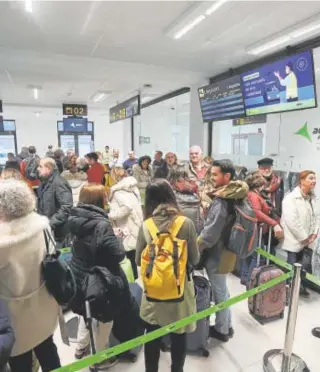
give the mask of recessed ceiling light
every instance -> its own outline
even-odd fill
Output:
[[[25,11],[28,13],[32,13],[33,9],[33,7],[32,0],[25,0]]]
[[[95,93],[91,98],[91,100],[95,103],[96,103],[100,102],[104,100],[111,95],[111,92],[105,92],[99,91]]]
[[[42,112],[38,111],[34,113],[37,118],[39,118],[41,113]]]

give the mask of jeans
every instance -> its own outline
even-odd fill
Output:
[[[218,304],[227,300],[230,298],[229,292],[227,286],[227,275],[223,274],[214,274],[212,270],[206,268],[207,274],[211,284],[213,299],[214,303]],[[225,335],[229,334],[229,330],[232,326],[231,321],[231,313],[230,308],[216,312],[216,317],[215,328],[218,332]]]
[[[135,250],[131,250],[131,251],[126,252],[126,255],[129,260],[130,260],[134,276],[134,279],[137,280],[138,278],[138,270],[135,258],[136,258],[136,252]]]
[[[53,341],[53,337],[51,335],[50,337],[37,346],[32,350],[20,355],[9,358],[9,364],[12,372],[32,372],[33,360],[33,350],[41,366],[42,372],[48,372],[56,369],[61,367],[60,361],[56,346]]]
[[[184,365],[186,356],[186,333],[180,334],[174,333],[170,333],[171,343],[171,357],[172,363],[171,368],[171,372],[183,372]],[[161,338],[152,341],[145,344],[145,372],[158,372],[158,367],[160,355]],[[157,325],[153,325],[146,323],[146,329],[147,333],[154,331],[161,327]]]
[[[96,346],[96,352],[101,351],[109,347],[109,340],[110,334],[112,330],[113,322],[103,323],[97,321],[97,320],[93,319],[92,324]],[[89,346],[90,342],[89,330],[88,330],[85,322],[83,317],[80,317],[78,332],[77,339],[77,344],[76,348],[79,350],[85,349]]]

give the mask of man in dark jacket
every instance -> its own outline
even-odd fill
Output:
[[[214,161],[211,170],[211,175],[215,190],[211,196],[213,200],[209,210],[206,222],[199,238],[199,247],[200,251],[204,251],[205,257],[204,266],[212,286],[213,298],[216,304],[223,302],[229,299],[229,294],[227,286],[227,274],[233,271],[236,261],[236,255],[226,249],[232,227],[235,220],[234,204],[235,200],[240,200],[245,198],[248,192],[248,187],[246,183],[242,181],[232,181],[235,174],[235,168],[230,160],[222,160],[218,161]],[[232,326],[230,308],[217,312],[215,326],[210,326],[210,336],[226,343],[234,333]]]
[[[53,158],[45,158],[40,161],[38,170],[41,183],[38,192],[38,211],[39,213],[48,217],[50,221],[50,226],[54,233],[55,239],[57,243],[57,248],[61,248],[65,234],[64,231],[64,226],[68,219],[73,203],[72,192],[68,182],[60,175]]]
[[[14,169],[20,172],[20,166],[18,161],[13,153],[8,153],[7,156],[8,161],[7,159],[5,166],[5,169]]]
[[[10,323],[8,310],[6,302],[4,300],[0,300],[0,372],[4,372],[6,370],[5,368],[11,353],[12,348],[15,340],[13,330]]]

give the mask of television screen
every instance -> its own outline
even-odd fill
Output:
[[[280,112],[310,108],[314,108],[317,104],[316,99],[314,76],[313,56],[311,51],[307,51],[299,54],[286,57],[270,64],[264,65],[241,75],[241,79],[244,99],[245,111],[247,116]]]
[[[198,89],[198,93],[199,97],[202,114],[204,122],[208,122],[236,118],[241,118],[245,114],[240,80],[240,76],[234,76],[229,78],[212,84]]]
[[[71,118],[63,118],[63,130],[67,132],[87,132],[87,126],[88,122],[87,118],[76,118],[69,117]]]

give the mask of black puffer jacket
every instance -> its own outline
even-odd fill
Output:
[[[68,182],[60,176],[58,170],[54,170],[49,179],[41,183],[38,192],[38,210],[39,214],[47,216],[50,221],[50,225],[54,233],[57,240],[63,239],[64,235],[64,226],[68,219],[73,203],[72,192]]]
[[[79,289],[84,279],[90,269],[95,266],[105,267],[115,275],[121,275],[120,263],[125,257],[125,250],[120,242],[114,234],[112,227],[104,210],[92,205],[80,204],[72,210],[67,225],[67,230],[74,236],[73,247],[73,254],[70,266],[75,276],[77,283]]]

